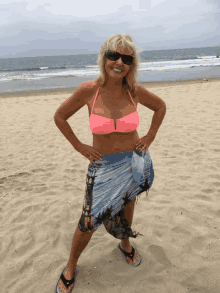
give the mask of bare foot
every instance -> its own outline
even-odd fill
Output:
[[[137,259],[138,259],[138,255],[137,255],[136,251],[135,251],[133,259],[133,263],[131,259],[132,258],[126,257],[127,262],[130,264],[134,265]],[[126,252],[131,253],[132,251],[132,247],[130,244],[130,247],[126,248],[128,247],[123,247],[121,244],[121,246]]]
[[[58,285],[60,290],[60,293],[71,293],[73,288],[74,288],[74,284],[70,285],[68,288],[68,290],[65,286],[62,281],[63,280],[60,280]],[[69,269],[70,268],[66,268],[65,273],[64,271],[64,276],[66,280],[71,280],[73,277],[74,271]],[[75,274],[75,279],[76,277],[76,272]]]

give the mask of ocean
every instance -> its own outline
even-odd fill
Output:
[[[94,79],[99,73],[99,69],[96,63],[98,54],[89,54],[85,55],[54,56],[34,57],[10,58],[0,58],[0,93],[10,93],[28,91],[35,91],[57,89],[67,89],[76,88],[84,82]],[[203,47],[201,48],[171,49],[167,50],[160,50],[144,51],[139,54],[141,65],[139,69],[139,75],[138,82],[146,82],[190,80],[204,78],[220,77],[220,47]]]

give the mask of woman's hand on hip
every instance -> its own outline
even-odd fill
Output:
[[[93,160],[99,161],[101,160],[101,156],[100,152],[99,152],[91,146],[81,143],[76,147],[77,152],[78,151],[79,152],[93,163],[95,161]]]
[[[147,153],[148,149],[150,146],[154,139],[152,136],[147,135],[139,139],[138,140],[136,144],[136,149],[142,148],[141,149],[142,152],[145,148],[145,153]]]

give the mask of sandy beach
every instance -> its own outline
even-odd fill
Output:
[[[79,272],[73,292],[90,293],[134,293],[138,292],[153,293],[220,293],[220,122],[219,118],[220,108],[220,78],[213,78],[206,81],[202,79],[186,81],[151,83],[142,83],[147,89],[161,98],[166,102],[167,110],[166,115],[154,141],[149,149],[153,162],[155,174],[154,182],[147,198],[144,192],[135,206],[132,229],[145,235],[131,240],[131,244],[140,254],[142,262],[137,268],[131,267],[124,262],[117,246],[120,241],[107,233],[103,225],[96,231],[88,245],[81,255],[77,265]],[[54,293],[60,275],[67,263],[72,243],[72,238],[81,215],[85,191],[87,170],[90,162],[73,148],[56,126],[53,117],[58,107],[72,94],[74,90],[57,90],[48,91],[0,94],[1,113],[0,118],[0,196],[1,200],[0,211],[0,292],[5,293]],[[81,142],[92,145],[92,133],[90,129],[88,108],[85,106],[67,121]],[[154,112],[138,103],[140,122],[137,130],[140,137],[147,135]]]

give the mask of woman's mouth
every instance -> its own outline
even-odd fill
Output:
[[[116,72],[121,72],[123,71],[115,68],[112,69]]]

